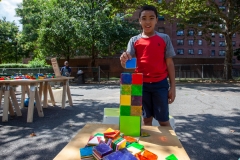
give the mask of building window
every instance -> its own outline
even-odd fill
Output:
[[[222,24],[221,24],[218,26],[222,29],[226,26]]]
[[[215,37],[215,33],[211,33],[211,37]]]
[[[188,40],[188,45],[192,46],[193,44],[194,46],[194,40]]]
[[[164,21],[164,19],[165,21],[164,16],[162,16],[158,15],[158,20],[160,21]]]
[[[203,54],[203,50],[201,49],[199,49],[198,52],[199,55],[202,55]]]
[[[234,41],[232,41],[232,46],[235,47],[236,46],[236,42]]]
[[[215,46],[215,41],[211,41],[211,46]]]
[[[189,36],[193,36],[194,35],[194,31],[193,30],[189,30],[188,33]]]
[[[236,64],[236,59],[233,58],[232,61],[233,64]]]
[[[232,37],[235,38],[236,38],[236,33],[234,33]]]
[[[226,7],[224,6],[219,6],[219,9],[223,11],[223,12],[226,11]]]
[[[183,36],[184,35],[184,31],[182,30],[178,30],[177,32],[177,36]]]
[[[197,26],[202,27],[202,24],[200,23],[197,24],[199,25]]]
[[[193,55],[194,54],[194,50],[193,49],[189,49],[188,52],[189,54]]]
[[[220,50],[219,52],[219,56],[225,56],[226,51],[224,50]]]
[[[202,45],[202,40],[198,40],[198,45]]]
[[[116,16],[122,19],[123,21],[124,19],[124,15],[126,14],[122,13],[117,13]]]
[[[165,28],[163,27],[159,27],[158,30],[158,32],[163,33],[165,33]]]
[[[225,47],[225,42],[224,41],[220,41],[219,44],[220,47]]]
[[[184,54],[184,49],[177,49],[177,54],[182,55]]]
[[[202,31],[199,31],[198,34],[200,36],[202,36]]]
[[[211,56],[215,56],[215,50],[211,50]]]
[[[184,40],[177,40],[177,45],[184,45]]]
[[[224,38],[224,36],[221,32],[219,35],[219,38]]]

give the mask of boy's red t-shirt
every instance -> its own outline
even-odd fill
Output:
[[[131,38],[128,44],[128,48],[127,50],[131,55],[136,57],[137,59],[137,67],[134,71],[138,73],[143,73],[143,82],[156,82],[160,81],[164,79],[168,76],[168,72],[166,63],[165,59],[176,55],[175,54],[172,44],[168,35],[156,32],[156,35],[153,36],[148,38],[144,38],[140,35]]]

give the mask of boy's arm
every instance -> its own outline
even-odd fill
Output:
[[[133,57],[129,54],[131,53],[125,52],[123,52],[123,53],[120,57],[121,66],[124,68],[125,68],[126,62],[126,61],[131,59]]]
[[[175,72],[174,63],[172,59],[173,58],[166,58],[166,61],[168,72],[170,84],[170,87],[168,95],[169,104],[173,103],[174,99],[175,101],[176,94],[175,79]]]

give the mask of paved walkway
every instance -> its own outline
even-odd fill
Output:
[[[118,85],[84,85],[80,86],[71,86],[71,89],[74,107],[67,106],[64,110],[59,107],[49,107],[44,110],[44,118],[38,117],[36,109],[34,112],[34,123],[26,123],[27,115],[27,109],[22,109],[23,116],[10,119],[7,123],[0,122],[0,160],[44,160],[53,159],[78,131],[87,123],[101,123],[103,116],[103,109],[107,107],[119,108],[119,92],[120,90]],[[240,156],[240,84],[204,84],[199,83],[195,84],[177,84],[177,96],[175,102],[170,105],[170,114],[175,117],[176,127],[176,132],[189,156],[193,160],[204,160],[208,159],[219,160],[237,160]],[[33,137],[29,136],[33,131],[37,135]],[[2,108],[0,108],[0,117],[2,117]]]

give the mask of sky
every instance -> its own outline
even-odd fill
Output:
[[[6,20],[11,22],[14,21],[16,22],[14,23],[16,23],[20,30],[22,30],[22,26],[19,22],[20,18],[16,16],[15,8],[17,8],[17,4],[23,3],[22,2],[22,0],[1,0],[0,5],[0,19],[3,19],[1,18],[6,17]]]

